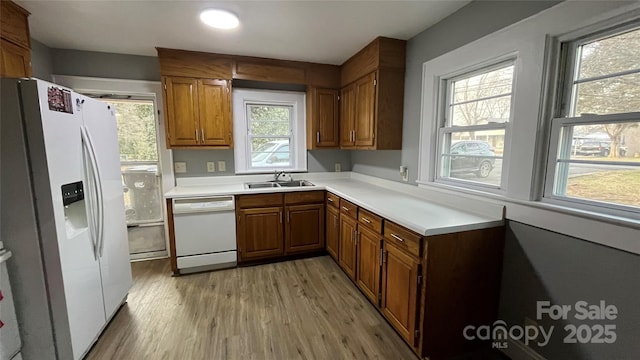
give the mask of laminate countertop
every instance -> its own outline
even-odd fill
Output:
[[[315,186],[288,188],[245,189],[244,183],[191,186],[176,186],[165,194],[166,199],[195,198],[224,195],[237,195],[302,191],[327,190],[367,210],[407,228],[421,235],[428,236],[502,226],[504,222],[503,218],[493,215],[467,211],[440,203],[436,203],[414,195],[363,181],[352,179],[334,179],[332,180],[312,180]]]

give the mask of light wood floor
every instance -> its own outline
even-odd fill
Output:
[[[86,359],[183,359],[187,360],[212,359],[418,359],[405,343],[328,256],[190,275],[171,278],[168,259],[132,263],[134,285],[130,292],[128,303],[124,305],[88,355]]]

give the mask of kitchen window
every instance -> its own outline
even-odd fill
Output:
[[[234,104],[234,128],[236,148],[235,153],[235,167],[237,173],[264,173],[278,170],[301,171],[306,171],[306,163],[305,120],[305,98],[303,93],[289,92],[248,90],[238,89],[233,92]]]
[[[561,69],[564,73],[556,114],[551,125],[551,139],[545,191],[545,199],[561,204],[604,213],[640,218],[640,26],[637,22],[596,33],[561,44]]]
[[[447,79],[442,82],[445,93],[443,97],[444,104],[440,119],[438,155],[436,181],[454,183],[465,186],[499,189],[503,188],[504,168],[503,156],[508,133],[508,125],[512,119],[512,101],[514,78],[514,60],[509,60]]]

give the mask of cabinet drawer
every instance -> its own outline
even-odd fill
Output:
[[[358,217],[359,223],[371,229],[380,234],[382,234],[382,225],[383,219],[380,217],[364,209],[360,208],[358,213]]]
[[[322,203],[324,202],[324,191],[303,191],[301,192],[293,192],[284,194],[284,198],[285,204],[289,205],[294,204]]]
[[[355,219],[357,218],[357,214],[358,208],[357,206],[343,199],[340,199],[340,211],[341,213],[346,215]]]
[[[258,194],[254,195],[241,195],[236,197],[236,204],[238,208],[254,208],[278,206],[282,206],[283,202],[283,194]]]
[[[332,193],[328,192],[326,194],[327,205],[330,206],[337,208],[339,207],[340,198],[336,195]]]
[[[418,257],[420,256],[421,236],[401,226],[386,220],[384,230],[384,237],[385,241],[391,242],[406,250],[410,253]]]

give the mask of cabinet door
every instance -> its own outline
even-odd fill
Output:
[[[356,274],[356,259],[357,255],[356,250],[356,241],[357,221],[354,219],[347,216],[340,216],[340,241],[339,260],[339,264],[348,276],[353,280],[355,280]]]
[[[317,131],[315,135],[316,147],[339,147],[339,129],[338,118],[339,116],[338,101],[339,90],[318,88],[315,92],[315,104],[313,116]]]
[[[238,249],[241,261],[248,260],[274,258],[284,255],[283,226],[283,211],[282,207],[273,207],[269,208],[245,209],[239,211],[237,230]]]
[[[165,77],[165,100],[167,108],[167,114],[168,144],[172,146],[191,146],[199,144],[200,136],[200,129],[198,117],[197,100],[197,80],[191,78]]]
[[[212,146],[231,146],[232,132],[231,103],[230,88],[227,80],[198,80],[198,98],[199,110],[200,132],[200,144]]]
[[[0,47],[0,76],[5,77],[31,77],[31,69],[30,50],[17,46],[1,38]]]
[[[357,259],[357,272],[356,283],[364,293],[374,304],[379,305],[379,300],[378,296],[380,286],[381,250],[382,235],[376,233],[363,226],[358,226]]]
[[[374,72],[356,81],[355,86],[355,146],[370,147],[374,146],[375,126],[375,92],[376,88],[375,83],[376,79],[375,72]]]
[[[354,134],[355,118],[355,85],[353,84],[342,89],[340,97],[340,148],[352,148],[355,144]]]
[[[324,204],[313,204],[309,205],[294,205],[286,207],[286,215],[287,221],[285,229],[285,254],[293,254],[320,250],[324,248],[324,236],[325,232],[324,223]]]
[[[420,268],[418,260],[393,245],[385,242],[384,247],[382,288],[382,299],[381,306],[383,314],[406,341],[412,346],[416,346],[416,338],[415,334],[417,318],[417,308]]]
[[[339,212],[336,207],[331,206],[327,206],[326,219],[326,247],[327,251],[333,258],[337,262],[339,262],[340,232],[340,227]]]

